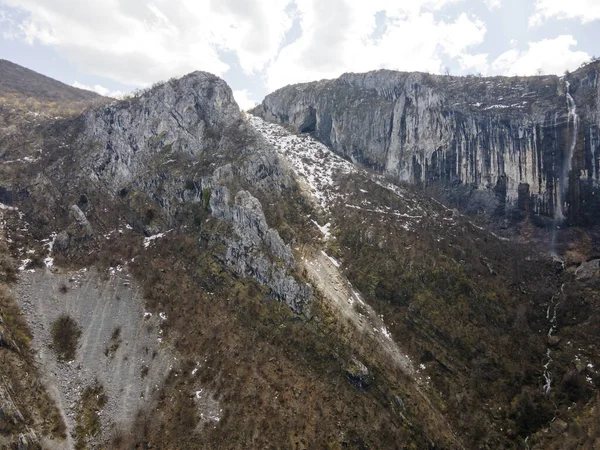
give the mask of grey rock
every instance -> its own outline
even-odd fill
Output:
[[[554,432],[561,433],[565,432],[568,428],[568,424],[564,421],[560,419],[557,419],[553,422],[552,423],[551,428]]]
[[[363,390],[367,388],[373,382],[373,378],[370,372],[366,366],[362,362],[355,358],[352,358],[350,363],[345,369],[346,374],[348,381],[356,387]]]
[[[72,205],[70,209],[70,215],[77,227],[77,228],[84,237],[89,237],[93,235],[93,231],[92,227],[90,223],[85,215],[77,205]]]
[[[588,262],[582,263],[575,272],[576,279],[581,281],[593,278],[593,277],[598,275],[600,272],[600,259],[595,259]]]
[[[79,143],[92,148],[85,156],[89,177],[93,180],[100,180],[110,184],[115,190],[134,181],[140,176],[146,174],[150,161],[162,153],[167,158],[171,155],[196,157],[215,149],[225,133],[233,133],[237,127],[242,126],[241,114],[233,97],[232,91],[223,80],[211,74],[203,72],[195,72],[180,79],[167,82],[155,88],[148,93],[130,101],[116,102],[100,109],[89,111],[84,117],[84,129]]]
[[[0,423],[3,429],[9,429],[13,426],[18,424],[24,422],[24,418],[17,407],[13,401],[11,396],[8,390],[4,384],[0,384]]]
[[[225,257],[225,262],[240,277],[252,276],[260,283],[269,287],[273,297],[287,304],[294,312],[308,314],[307,306],[311,304],[313,292],[310,286],[297,280],[287,273],[296,269],[296,263],[290,247],[284,243],[276,230],[269,228],[260,202],[247,191],[242,190],[237,193],[232,204],[230,204],[229,188],[214,183],[228,179],[229,167],[215,171],[215,177],[203,181],[203,187],[211,189],[211,210],[214,217],[231,222],[237,238],[228,240],[228,246]]]
[[[559,336],[553,335],[551,336],[549,336],[547,340],[549,346],[555,347],[556,346],[560,343],[561,339]]]
[[[289,127],[298,132],[309,132],[337,153],[399,180],[427,186],[441,185],[454,188],[446,191],[451,200],[464,204],[467,198],[470,212],[484,211],[502,213],[514,210],[553,217],[561,197],[560,188],[573,136],[573,121],[568,112],[565,80],[554,76],[505,78],[451,77],[381,70],[362,74],[344,74],[338,79],[288,86],[268,95],[252,113],[263,118]],[[600,201],[594,193],[600,182],[600,63],[593,63],[569,75],[570,91],[575,101],[580,121],[573,161],[573,170],[565,200],[566,215],[571,223],[597,221]]]
[[[70,239],[69,234],[65,231],[61,231],[63,232],[58,233],[54,241],[52,251],[60,252],[68,249],[70,245]]]
[[[29,430],[26,434],[21,433],[18,438],[17,449],[20,450],[26,450],[39,447],[39,442],[37,436],[33,430]]]
[[[133,99],[114,103],[85,113],[82,119],[82,132],[76,137],[76,144],[86,150],[77,154],[74,166],[79,170],[72,176],[82,185],[100,186],[109,195],[127,196],[131,190],[144,195],[161,220],[151,220],[143,226],[148,235],[158,234],[165,223],[176,227],[179,213],[192,203],[201,204],[209,209],[214,217],[232,223],[233,236],[214,236],[226,240],[227,249],[223,257],[225,263],[237,276],[254,278],[269,288],[273,296],[289,305],[295,312],[306,312],[312,296],[312,289],[294,278],[296,263],[290,247],[281,238],[276,230],[270,228],[258,198],[262,194],[276,195],[294,183],[292,175],[271,147],[244,121],[229,86],[216,76],[203,72],[195,72],[177,80],[169,81]],[[71,215],[80,230],[90,237],[92,230],[83,211],[75,204],[71,209]],[[69,237],[75,237],[74,229],[68,228],[69,235],[59,235],[55,241],[56,249],[69,247]],[[74,182],[74,192],[88,192]]]

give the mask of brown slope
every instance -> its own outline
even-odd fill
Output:
[[[41,101],[56,102],[70,102],[93,101],[105,99],[105,97],[91,91],[76,88],[16,64],[6,60],[0,59],[0,97],[9,94],[19,94],[28,97],[33,97]]]

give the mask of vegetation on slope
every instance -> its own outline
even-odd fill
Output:
[[[422,366],[422,373],[431,379],[439,404],[469,445],[475,447],[522,446],[525,439],[548,426],[559,416],[568,422],[573,404],[583,405],[592,399],[599,385],[598,377],[592,369],[574,371],[573,363],[579,358],[597,365],[597,355],[587,346],[598,332],[597,323],[600,318],[592,309],[597,300],[589,287],[585,288],[547,256],[520,242],[509,242],[485,231],[449,210],[437,217],[435,204],[423,197],[420,204],[427,209],[425,217],[418,227],[408,230],[395,220],[382,219],[380,214],[366,212],[340,205],[334,210],[336,239],[329,249],[343,260],[348,277],[386,319],[392,333]],[[543,393],[543,366],[547,359],[549,319],[548,311],[553,301],[560,302],[558,325],[563,344],[553,346],[552,389],[548,396]],[[369,200],[394,207],[395,198],[387,191],[369,186]],[[352,186],[359,180],[347,180]],[[563,283],[565,295],[560,294]]]
[[[57,358],[61,361],[70,361],[75,358],[78,341],[81,334],[81,330],[75,321],[69,315],[61,315],[52,323],[51,333],[53,344],[53,348],[57,355]]]
[[[62,440],[65,438],[65,425],[56,406],[40,381],[34,358],[29,346],[31,335],[29,328],[16,303],[9,286],[16,281],[16,267],[9,255],[3,238],[0,234],[0,447],[15,445],[20,434],[25,435],[32,448],[36,448],[40,437]],[[29,429],[34,429],[38,434],[37,438],[30,436]]]
[[[139,411],[134,427],[117,431],[110,445],[115,448],[455,448],[463,439],[467,448],[519,448],[527,440],[544,444],[544,430],[556,416],[567,425],[570,436],[566,442],[584,445],[594,440],[598,429],[593,426],[597,376],[572,364],[577,354],[598,365],[592,348],[581,349],[597,337],[597,283],[592,280],[586,288],[569,285],[561,310],[560,328],[565,344],[554,349],[553,389],[547,398],[542,392],[542,371],[547,348],[547,308],[550,300],[570,278],[556,266],[517,245],[508,244],[462,219],[443,225],[454,214],[420,198],[428,215],[418,228],[408,229],[375,213],[339,206],[333,211],[337,226],[327,252],[341,260],[350,280],[382,314],[396,341],[413,357],[426,384],[427,403],[413,389],[414,384],[393,369],[378,350],[339,320],[317,294],[309,319],[296,316],[253,279],[236,277],[225,265],[226,240],[232,237],[231,225],[211,218],[210,192],[198,192],[200,179],[225,162],[243,163],[244,153],[256,143],[244,133],[231,137],[220,158],[215,151],[197,158],[198,167],[190,170],[191,161],[164,146],[150,165],[151,175],[114,193],[78,176],[77,149],[69,148],[80,121],[57,122],[30,135],[29,151],[39,133],[45,137],[43,161],[22,169],[15,193],[31,227],[11,244],[12,251],[28,240],[47,238],[53,230],[68,230],[71,245],[54,253],[55,263],[64,269],[123,267],[134,275],[144,292],[149,310],[167,316],[162,328],[165,345],[172,345],[180,356],[150,408]],[[283,201],[274,193],[235,178],[229,189],[249,189],[262,203],[268,221],[296,250],[299,257],[318,249],[310,219],[316,216],[295,186],[283,191]],[[84,393],[77,436],[92,436],[98,428],[94,419],[101,407],[101,392],[93,389]],[[74,203],[84,210],[95,233],[77,233],[68,212]],[[174,182],[184,186],[185,194],[198,195],[199,203],[177,204],[168,194]],[[436,429],[428,409],[443,412],[460,438]],[[400,201],[386,191],[370,188],[369,198],[387,204]],[[168,229],[173,230],[144,250],[142,236]],[[208,137],[216,144],[226,139],[217,129]],[[351,179],[340,182],[342,189],[358,182]],[[107,356],[118,339],[117,333],[107,348]],[[357,382],[365,366],[370,375]]]

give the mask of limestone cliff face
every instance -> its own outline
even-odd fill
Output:
[[[269,227],[260,202],[256,196],[280,193],[282,187],[289,187],[294,183],[291,173],[282,165],[273,148],[260,139],[243,118],[228,85],[218,77],[204,72],[195,72],[177,80],[171,80],[133,99],[117,102],[85,113],[81,120],[72,145],[79,149],[70,168],[65,169],[67,157],[54,166],[57,180],[65,170],[69,172],[65,182],[72,183],[71,189],[100,189],[110,197],[120,198],[134,207],[150,208],[170,227],[179,226],[180,217],[193,206],[211,210],[213,217],[232,224],[232,235],[214,236],[225,244],[223,263],[238,276],[254,278],[269,289],[273,297],[284,302],[297,313],[305,312],[312,298],[312,290],[308,285],[294,278],[296,263],[290,247],[281,238],[276,230]],[[87,222],[86,216],[76,205],[70,209],[80,228]],[[144,233],[154,234],[164,230],[155,219],[145,226]]]
[[[339,154],[391,176],[396,180],[425,185],[440,183],[445,186],[477,188],[484,209],[502,213],[517,208],[545,216],[563,215],[574,223],[594,220],[590,211],[598,206],[595,193],[599,180],[600,63],[593,63],[562,79],[554,76],[503,78],[445,77],[426,74],[385,71],[342,75],[339,79],[289,86],[270,94],[253,112],[265,119],[287,125],[300,132],[310,132]],[[570,152],[573,145],[572,172],[562,170],[571,164]],[[568,103],[571,94],[576,110]],[[579,121],[577,131],[573,111]]]
[[[217,153],[225,133],[231,133],[243,126],[241,114],[228,85],[220,78],[205,72],[195,72],[180,79],[167,82],[138,98],[111,104],[105,107],[87,112],[83,117],[84,127],[79,142],[82,146],[91,144],[92,150],[85,155],[91,179],[107,182],[115,188],[130,183],[146,173],[152,160],[162,155],[171,158],[185,158],[189,159],[205,156],[207,152]]]

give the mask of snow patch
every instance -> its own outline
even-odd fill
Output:
[[[168,231],[144,238],[144,240],[143,244],[144,248],[148,248],[153,241],[162,238],[167,234],[173,230],[168,230]]]
[[[331,236],[330,229],[331,224],[329,222],[323,226],[320,226],[316,221],[312,220],[312,221],[322,234],[323,234],[325,238],[329,238]]]
[[[342,265],[339,262],[332,257],[328,255],[323,251],[320,252],[329,259],[336,268],[338,268]]]

